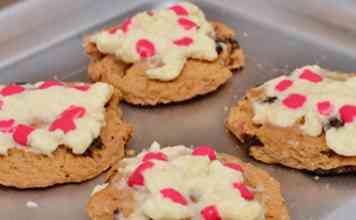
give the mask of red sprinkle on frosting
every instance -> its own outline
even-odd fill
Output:
[[[43,82],[39,87],[39,89],[45,89],[56,86],[64,86],[64,83],[56,81],[45,81],[47,82]]]
[[[156,160],[166,161],[168,160],[167,155],[161,152],[148,152],[148,154],[147,152],[143,158],[143,161]]]
[[[193,43],[193,39],[189,37],[185,37],[178,39],[174,41],[174,44],[178,46],[188,46],[192,44]]]
[[[293,81],[291,80],[283,80],[279,82],[275,87],[276,90],[280,92],[282,92],[286,90],[291,86],[293,85]]]
[[[301,74],[299,78],[302,79],[308,80],[308,81],[312,82],[317,83],[321,81],[322,81],[322,77],[319,75],[315,73],[308,69],[304,69],[302,74]]]
[[[325,116],[329,116],[332,112],[333,111],[333,107],[329,101],[322,101],[317,103],[317,109],[320,114]]]
[[[68,133],[70,131],[75,129],[76,127],[74,119],[75,121],[75,119],[83,117],[86,111],[85,112],[85,108],[79,106],[75,106],[73,105],[68,108],[63,112],[61,114],[54,122],[53,121],[49,128],[49,131],[54,131],[58,129],[62,130],[64,133]]]
[[[125,33],[127,33],[129,29],[130,24],[131,26],[132,21],[132,17],[130,17],[128,18],[122,22],[121,27],[122,31]]]
[[[168,8],[176,13],[176,15],[181,16],[187,16],[189,14],[187,10],[183,7],[179,5],[174,5]]]
[[[19,85],[9,85],[1,89],[0,94],[3,96],[8,96],[20,93],[24,91],[25,89],[25,88]]]
[[[185,18],[179,18],[178,20],[178,24],[184,28],[185,30],[189,30],[197,26],[194,22],[189,19]]]
[[[339,109],[339,113],[341,118],[345,123],[349,123],[353,122],[356,118],[356,106],[354,105],[344,105]]]
[[[243,170],[240,164],[234,163],[224,163],[224,166],[240,172],[243,172]]]
[[[156,53],[155,47],[153,43],[150,41],[146,39],[141,39],[137,41],[136,46],[136,50],[138,54],[139,54],[142,59],[154,56]]]
[[[143,186],[144,184],[144,179],[143,172],[148,169],[152,168],[154,165],[154,163],[150,161],[144,161],[146,162],[142,162],[132,173],[129,177],[128,180],[127,184],[131,187],[136,186]]]
[[[0,131],[4,133],[9,133],[13,132],[14,127],[15,123],[15,120],[13,119],[10,119],[6,120],[0,120]]]
[[[235,182],[234,184],[233,182],[233,186],[234,188],[239,190],[242,197],[246,200],[253,200],[254,198],[254,196],[251,191],[249,191],[247,187],[243,184],[239,182]]]
[[[188,204],[188,202],[186,198],[179,192],[172,188],[163,188],[165,189],[161,189],[160,192],[163,197],[163,198],[167,198],[174,202],[175,203],[182,204],[180,205],[187,206]]]
[[[204,220],[222,220],[222,218],[221,218],[219,213],[217,209],[214,205],[210,205],[212,206],[208,206],[201,210],[201,214]]]
[[[307,99],[306,96],[299,94],[293,93],[295,94],[291,94],[285,98],[282,102],[287,108],[293,109],[297,109],[303,107],[303,106]]]
[[[116,27],[112,27],[107,31],[111,34],[115,34],[118,30],[120,28]]]
[[[150,16],[154,16],[154,11],[150,10],[151,11],[147,11],[147,14]]]
[[[208,156],[210,160],[216,160],[217,156],[216,157],[216,152],[211,146],[207,145],[201,145],[203,146],[199,146],[193,149],[192,155],[197,156]]]
[[[83,91],[88,91],[90,89],[90,85],[88,84],[74,84],[72,87],[78,90]]]
[[[26,125],[20,124],[15,127],[15,130],[13,134],[13,138],[15,142],[21,145],[22,145],[26,146],[28,142],[28,137],[35,129],[33,127]]]

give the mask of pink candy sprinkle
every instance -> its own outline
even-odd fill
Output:
[[[328,101],[322,101],[317,103],[317,109],[320,114],[326,116],[330,115],[330,114],[333,110],[333,108],[330,102]]]
[[[211,146],[207,145],[201,145],[203,146],[199,146],[193,149],[192,155],[197,156],[208,156],[210,160],[216,160],[217,156],[216,158],[216,152]]]
[[[312,82],[317,83],[321,81],[322,81],[322,77],[319,75],[315,73],[308,69],[304,69],[302,74],[301,74],[299,78],[302,79],[308,80],[308,81]]]
[[[45,81],[47,82],[43,82],[39,87],[39,89],[45,89],[56,86],[64,86],[64,83],[56,81]]]
[[[132,172],[133,173],[129,176],[128,181],[128,186],[132,187],[135,186],[143,186],[144,184],[144,179],[143,172],[148,169],[152,168],[154,165],[154,163],[150,161],[146,161],[142,163]]]
[[[181,16],[187,16],[189,14],[187,10],[183,7],[179,5],[174,5],[168,8],[176,13],[176,15]]]
[[[163,188],[165,189],[161,189],[160,192],[163,197],[163,198],[167,198],[171,200],[175,203],[182,204],[180,205],[187,206],[188,204],[188,202],[186,198],[179,192],[172,188]]]
[[[122,31],[125,33],[127,33],[129,29],[129,25],[130,26],[132,22],[132,18],[130,17],[128,18],[122,22],[121,27]]]
[[[61,114],[54,122],[53,121],[49,128],[49,131],[54,131],[58,129],[62,130],[64,133],[68,133],[70,131],[75,129],[76,127],[74,119],[75,121],[75,119],[83,117],[86,111],[85,112],[85,108],[78,106],[71,106],[68,108],[63,112]]]
[[[1,89],[0,94],[3,96],[8,96],[20,93],[24,91],[25,89],[25,88],[19,85],[9,85]]]
[[[178,20],[178,24],[184,28],[185,30],[189,30],[197,26],[194,22],[189,19],[185,18],[179,18]]]
[[[178,39],[174,41],[174,44],[178,46],[188,46],[192,44],[193,43],[193,39],[189,37],[185,37]]]
[[[20,124],[15,127],[15,130],[13,134],[13,138],[15,142],[21,145],[27,145],[28,140],[28,136],[35,130],[33,127],[26,125]]]
[[[245,185],[239,182],[235,182],[234,184],[233,182],[233,186],[234,188],[239,190],[242,197],[246,200],[253,200],[254,198],[254,196],[251,191],[249,191]]]
[[[90,85],[88,84],[74,84],[72,87],[78,90],[83,91],[88,91],[90,89]]]
[[[147,11],[147,14],[150,16],[154,16],[154,11],[150,10],[151,11]]]
[[[156,51],[155,52],[155,47],[153,43],[146,39],[141,39],[137,41],[136,46],[136,50],[138,54],[139,54],[142,59],[150,57],[155,55]]]
[[[240,164],[234,163],[224,163],[224,166],[240,172],[244,171],[243,170]]]
[[[111,34],[115,34],[118,30],[120,28],[116,27],[112,27],[107,31]]]
[[[222,220],[222,218],[221,218],[219,213],[217,209],[214,205],[210,205],[212,206],[208,206],[201,210],[201,215],[202,215],[204,220]]]
[[[293,82],[292,80],[283,80],[279,82],[275,87],[275,88],[277,91],[282,92],[286,90],[291,86],[292,86]]]
[[[294,94],[296,93],[292,94],[291,94],[285,98],[282,102],[287,108],[293,109],[297,109],[302,107],[306,101],[306,96],[299,94]]]
[[[146,153],[143,159],[143,161],[156,160],[167,161],[168,159],[167,160],[167,155],[161,152],[150,152]]]
[[[353,122],[356,118],[356,106],[352,105],[344,105],[339,109],[339,113],[341,118],[345,123],[349,123]]]
[[[15,123],[15,120],[14,119],[11,119],[7,120],[0,120],[0,131],[4,133],[9,133],[13,132],[14,127]]]

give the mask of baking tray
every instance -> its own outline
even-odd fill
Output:
[[[163,145],[187,144],[185,145],[210,144],[220,151],[234,154],[267,170],[281,183],[283,193],[287,201],[292,219],[309,220],[356,219],[353,209],[356,205],[356,180],[354,176],[320,177],[277,166],[268,166],[255,162],[246,156],[246,151],[240,147],[234,137],[224,131],[223,122],[227,114],[228,108],[241,98],[247,89],[300,66],[317,63],[329,68],[348,72],[355,70],[356,46],[354,39],[356,34],[356,4],[351,1],[316,0],[312,1],[304,0],[294,1],[272,0],[267,1],[253,0],[246,1],[242,0],[198,0],[194,2],[204,9],[209,19],[222,21],[238,29],[238,38],[247,55],[247,64],[245,69],[235,75],[225,86],[212,94],[182,103],[152,108],[138,108],[125,104],[121,105],[125,113],[125,117],[135,128],[134,136],[129,146],[138,150],[148,146],[152,141],[157,140]],[[86,67],[89,61],[82,51],[81,42],[83,36],[103,27],[117,23],[129,14],[142,10],[161,7],[172,1],[86,0],[73,0],[50,1],[44,0],[26,1],[7,1],[6,7],[0,11],[0,82],[5,83],[17,81],[34,81],[55,78],[62,80],[86,80]],[[81,184],[71,184],[40,190],[19,190],[0,187],[0,219],[12,220],[33,219],[54,219],[83,220],[87,218],[84,212],[85,204],[93,187],[103,181],[103,176]],[[30,200],[39,206],[35,208],[28,204]]]

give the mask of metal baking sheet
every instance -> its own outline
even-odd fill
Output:
[[[247,157],[245,151],[230,134],[224,131],[223,122],[229,107],[242,97],[246,89],[271,78],[290,71],[299,66],[317,63],[329,68],[350,72],[355,70],[356,46],[355,40],[356,30],[356,3],[351,1],[309,0],[290,1],[276,0],[263,1],[257,0],[198,0],[194,2],[204,9],[209,19],[222,21],[236,28],[239,34],[238,38],[247,55],[247,63],[246,68],[215,93],[183,103],[151,108],[137,108],[126,104],[122,105],[126,118],[135,128],[134,137],[128,146],[138,149],[146,147],[155,139],[164,145],[186,144],[187,145],[208,143],[214,146],[220,151],[234,154],[267,170],[280,181],[284,195],[287,201],[292,219],[306,220],[356,219],[352,211],[356,205],[356,180],[354,176],[320,177],[277,166],[267,166],[256,162]],[[97,1],[93,0],[29,1],[15,1],[7,0],[0,11],[0,82],[5,83],[17,81],[33,81],[54,78],[65,80],[86,79],[85,73],[88,62],[81,46],[81,40],[84,35],[98,29],[118,22],[128,15],[141,10],[162,7],[170,1],[150,0],[109,0]],[[41,190],[19,190],[0,187],[0,219],[12,220],[33,219],[52,219],[85,220],[84,206],[94,185],[102,182],[103,176],[81,184],[69,184]],[[36,209],[26,205],[30,200],[39,205]]]

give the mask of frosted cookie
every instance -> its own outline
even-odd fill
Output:
[[[289,167],[311,171],[320,174],[336,174],[356,171],[356,75],[336,73],[316,66],[306,66],[296,70],[288,76],[281,76],[247,92],[245,99],[239,102],[236,107],[232,108],[225,125],[241,142],[248,142],[250,155],[256,159],[271,164],[281,164]]]
[[[157,219],[181,220],[186,219],[219,220],[223,219],[240,220],[289,220],[289,215],[280,191],[279,183],[264,171],[229,155],[216,153],[210,146],[200,146],[192,149],[184,146],[167,147],[160,149],[159,144],[153,143],[149,150],[145,150],[135,157],[127,158],[121,161],[116,168],[112,170],[108,182],[95,188],[87,205],[86,210],[92,220],[107,220],[111,219],[124,220],[138,219],[142,220]]]
[[[102,81],[113,85],[121,91],[125,101],[137,105],[155,105],[161,103],[179,102],[214,91],[232,77],[232,72],[244,66],[244,55],[238,43],[235,39],[235,33],[230,27],[218,22],[208,22],[204,14],[197,6],[187,2],[183,2],[158,10],[138,13],[138,14],[125,20],[120,26],[107,29],[91,36],[86,39],[84,44],[86,52],[92,61],[88,68],[89,76],[93,81]]]
[[[119,98],[110,85],[103,83],[88,84],[84,83],[67,83],[52,81],[47,81],[34,84],[12,85],[0,85],[0,185],[9,186],[20,188],[30,188],[45,187],[57,184],[73,182],[81,182],[93,178],[113,165],[123,156],[124,146],[131,134],[131,129],[122,119],[122,114],[117,105]]]

